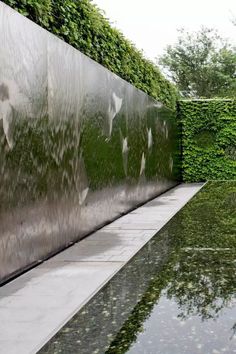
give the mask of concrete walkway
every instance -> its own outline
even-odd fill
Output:
[[[35,353],[102,287],[188,202],[201,188],[203,184],[182,184],[167,192],[141,207],[113,222],[90,236],[45,262],[6,285],[0,288],[0,354],[22,354]]]

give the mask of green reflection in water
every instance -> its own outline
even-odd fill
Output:
[[[198,195],[179,212],[128,264],[42,349],[41,353],[95,353],[118,354],[129,352],[134,353],[224,353],[235,353],[235,344],[236,284],[235,279],[236,261],[236,181],[226,182],[209,182]]]
[[[159,300],[161,293],[165,288],[164,295],[169,299],[174,299],[178,306],[178,317],[183,320],[193,316],[200,316],[201,320],[217,319],[220,314],[221,310],[230,306],[235,295],[236,287],[235,277],[236,265],[236,182],[211,182],[181,211],[174,221],[169,224],[168,231],[173,238],[172,240],[175,245],[170,259],[161,272],[152,282],[141,300],[137,305],[106,353],[125,353],[136,339],[139,333],[143,331],[143,322],[149,317],[152,310]],[[235,324],[231,329],[235,332]]]

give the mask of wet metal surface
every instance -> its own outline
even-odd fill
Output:
[[[210,182],[122,269],[70,322],[41,350],[39,354],[93,354],[97,353],[116,354],[126,353],[169,354],[173,353],[182,354],[220,354],[224,353],[231,354],[236,352],[236,250],[236,181],[227,182]]]
[[[21,269],[51,254],[77,240],[100,226],[175,185],[178,178],[178,145],[173,113],[143,93],[76,50],[0,2],[0,200],[0,282]]]

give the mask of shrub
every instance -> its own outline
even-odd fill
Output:
[[[227,100],[214,99],[210,100],[183,100],[178,103],[178,116],[182,126],[182,164],[183,180],[187,182],[193,182],[209,180],[225,180],[236,179],[236,100]]]
[[[176,101],[176,89],[160,72],[158,67],[154,65],[151,61],[145,58],[141,51],[137,50],[134,45],[123,36],[121,32],[111,26],[108,20],[104,17],[99,9],[88,0],[4,0],[2,1],[41,26],[59,37],[94,60],[106,67],[113,72],[156,99],[162,102],[170,108],[175,109]]]

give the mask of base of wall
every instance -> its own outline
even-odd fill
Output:
[[[202,187],[204,184],[181,184],[101,229],[90,236],[45,262],[6,285],[0,288],[0,319],[1,346],[0,353],[17,354],[35,353],[84,305],[158,232]]]

